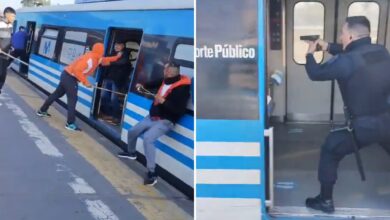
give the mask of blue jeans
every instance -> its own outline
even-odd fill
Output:
[[[172,130],[174,128],[174,124],[168,120],[160,120],[154,121],[150,119],[150,116],[147,116],[137,124],[132,127],[128,132],[128,143],[127,152],[132,153],[136,152],[136,145],[138,137],[143,134],[143,142],[145,155],[147,163],[147,168],[151,173],[155,171],[156,162],[155,164],[156,150],[155,143],[158,138]]]
[[[105,114],[111,115],[111,116],[120,118],[120,105],[118,97],[115,93],[103,90],[102,95],[102,109]],[[113,80],[105,80],[103,83],[103,88],[116,92],[120,92],[118,88],[115,84]]]

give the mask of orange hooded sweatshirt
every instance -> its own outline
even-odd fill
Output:
[[[108,65],[111,63],[109,62],[114,62],[118,60],[119,59],[121,55],[114,56],[108,57],[103,57],[104,53],[104,45],[101,43],[97,43],[93,45],[92,51],[85,54],[81,56],[74,61],[65,68],[66,72],[75,77],[84,85],[87,86],[91,86],[87,79],[87,76],[92,75],[95,71],[96,69],[99,65],[101,63],[104,65]]]

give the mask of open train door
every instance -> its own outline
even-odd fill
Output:
[[[307,46],[298,39],[300,35],[318,34],[328,42],[337,42],[339,34],[347,16],[363,15],[369,18],[371,25],[371,37],[374,43],[385,45],[389,48],[389,42],[385,40],[389,34],[388,16],[389,1],[383,0],[358,1],[354,0],[320,0],[316,1],[284,0],[282,4],[284,31],[282,35],[286,44],[282,51],[285,56],[286,72],[286,116],[288,123],[271,123],[274,128],[265,131],[265,135],[271,137],[265,142],[268,146],[266,154],[267,162],[267,196],[268,214],[273,217],[300,219],[352,219],[356,218],[371,219],[390,219],[390,210],[388,206],[390,199],[389,181],[390,161],[389,157],[380,146],[372,146],[361,150],[362,159],[365,167],[367,180],[361,183],[354,156],[348,156],[343,159],[338,168],[338,180],[335,186],[333,195],[336,211],[332,215],[305,208],[305,198],[315,196],[319,193],[320,185],[317,179],[317,171],[321,146],[329,132],[331,119],[342,121],[342,103],[337,84],[333,88],[331,82],[310,82],[304,68]],[[325,62],[331,57],[327,54],[317,53],[316,57],[318,62]],[[269,26],[273,26],[272,11],[268,11],[269,17]],[[272,27],[267,34],[268,38],[273,38]],[[267,57],[275,62],[273,57]],[[273,6],[267,9],[274,10]],[[272,40],[267,41],[271,44]]]

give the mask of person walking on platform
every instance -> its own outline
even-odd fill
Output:
[[[376,143],[382,145],[385,149],[390,141],[390,73],[390,55],[385,47],[371,43],[370,32],[370,21],[364,16],[355,16],[347,18],[342,30],[340,38],[342,45],[328,43],[322,40],[318,40],[314,42],[309,42],[309,47],[307,55],[306,71],[311,80],[316,81],[337,80],[340,89],[346,113],[346,127],[337,129],[330,132],[321,148],[318,176],[321,186],[320,193],[315,198],[306,198],[306,206],[318,210],[328,213],[334,212],[333,195],[333,189],[337,179],[337,170],[339,163],[346,155],[354,153],[358,162],[358,167],[363,180],[365,178],[359,155],[359,149]],[[313,54],[316,50],[317,44],[325,51],[335,56],[322,65],[316,63]]]
[[[85,54],[78,58],[65,68],[61,75],[61,78],[59,84],[56,89],[46,100],[42,106],[37,112],[37,115],[41,117],[49,117],[51,116],[47,111],[51,104],[57,99],[61,97],[66,94],[67,96],[67,103],[68,107],[67,122],[65,128],[69,130],[80,130],[75,124],[76,103],[77,103],[78,82],[81,82],[85,86],[91,88],[92,86],[86,78],[94,73],[99,64],[108,65],[112,62],[116,61],[120,58],[121,54],[116,55],[118,56],[107,57],[103,57],[104,51],[104,45],[101,43],[97,43],[93,45],[92,51]]]
[[[138,138],[143,134],[143,142],[148,172],[143,183],[146,185],[153,185],[157,183],[157,176],[155,170],[155,162],[156,148],[154,144],[157,139],[170,131],[174,128],[174,124],[185,114],[187,103],[190,96],[190,88],[191,80],[187,77],[180,74],[179,66],[172,62],[170,62],[165,65],[164,72],[164,78],[163,83],[159,83],[160,87],[156,95],[149,111],[149,115],[133,127],[128,132],[128,145],[124,152],[119,153],[118,157],[126,158],[134,160],[136,159],[136,143]],[[136,86],[137,89],[142,86],[138,83]]]
[[[11,47],[11,37],[13,29],[13,24],[16,18],[16,13],[14,9],[10,7],[6,7],[3,13],[4,17],[0,17],[0,51],[1,49],[0,58],[0,94],[6,80],[7,72],[7,68],[9,64],[9,57],[2,53],[9,53],[9,51]]]

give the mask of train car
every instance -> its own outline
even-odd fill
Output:
[[[166,1],[151,0],[153,1],[130,0],[132,1],[116,1],[71,5],[42,7],[36,8],[23,8],[17,11],[17,26],[26,26],[28,34],[26,51],[29,57],[28,79],[45,92],[50,93],[55,89],[59,82],[60,75],[65,66],[90,49],[95,42],[104,42],[107,56],[113,51],[115,42],[119,41],[125,43],[125,49],[130,54],[128,62],[128,73],[120,90],[123,96],[118,96],[120,104],[120,115],[109,115],[111,108],[103,113],[103,108],[110,104],[103,100],[102,90],[79,86],[77,108],[78,115],[97,129],[105,134],[123,148],[127,141],[127,130],[147,115],[153,98],[137,91],[134,86],[138,83],[144,84],[162,78],[164,65],[168,61],[174,61],[180,65],[181,73],[193,78],[194,72],[194,19],[193,2],[172,0]],[[157,172],[166,180],[190,197],[193,196],[194,143],[193,132],[194,128],[193,101],[189,100],[187,113],[175,126],[173,131],[162,137],[157,142]],[[102,87],[106,76],[106,68],[99,68],[95,75],[97,86]],[[14,62],[12,67],[17,71],[23,72],[21,64]],[[137,146],[137,151],[143,156],[142,139]],[[66,98],[62,97],[61,102],[66,105]],[[145,162],[141,155],[141,162]]]
[[[317,177],[317,169],[321,145],[330,129],[343,123],[342,102],[338,86],[333,82],[314,82],[309,80],[304,68],[307,44],[299,39],[303,35],[316,35],[328,42],[336,42],[346,17],[353,15],[366,15],[370,21],[372,42],[384,45],[390,50],[389,0],[369,0],[365,1],[347,0],[249,0],[243,1],[225,0],[223,4],[216,0],[197,0],[196,70],[197,74],[196,95],[196,205],[197,219],[361,219],[390,219],[388,204],[390,200],[388,188],[390,158],[382,148],[374,146],[362,150],[361,154],[368,181],[361,182],[354,156],[347,156],[339,166],[339,177],[335,188],[334,197],[336,213],[329,215],[305,208],[305,198],[319,194],[320,187]],[[317,62],[325,62],[332,56],[318,51],[315,55]]]

